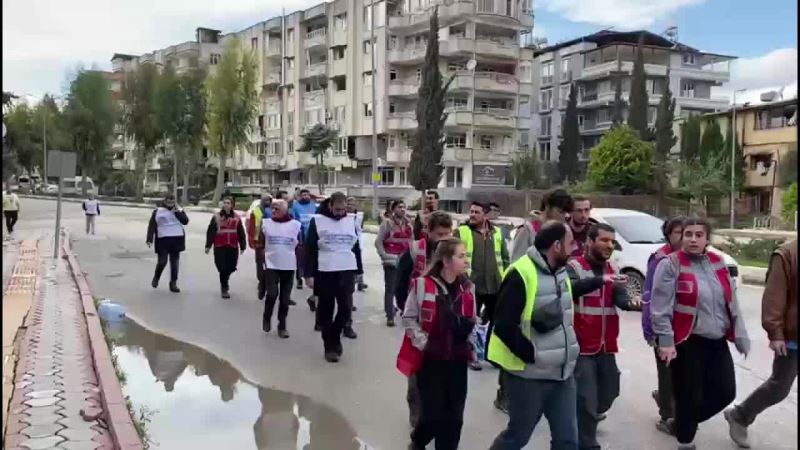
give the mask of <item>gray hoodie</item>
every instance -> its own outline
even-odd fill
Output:
[[[731,304],[731,313],[734,323],[731,323],[721,285],[707,257],[703,256],[690,256],[692,272],[696,275],[698,290],[698,301],[692,333],[710,339],[722,339],[733,324],[736,338],[734,342],[739,353],[748,354],[750,347],[750,342],[739,307],[734,280],[728,279],[732,287],[733,300]],[[654,273],[650,307],[653,329],[657,337],[659,346],[666,347],[674,346],[674,333],[672,327],[672,320],[675,303],[676,281],[681,269],[669,258],[664,258],[658,265]]]
[[[518,227],[517,231],[511,244],[511,262],[514,262],[527,253],[529,248],[533,247],[536,234],[531,224],[531,220],[539,222],[544,222],[544,218],[538,214],[532,214],[525,222],[522,226]]]

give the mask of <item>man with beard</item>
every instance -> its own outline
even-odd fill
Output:
[[[618,396],[620,379],[615,357],[618,350],[619,318],[616,309],[633,310],[639,299],[631,300],[624,285],[628,278],[623,275],[619,275],[609,261],[614,249],[615,229],[607,224],[595,224],[590,227],[587,234],[587,250],[585,255],[572,258],[568,264],[567,269],[574,291],[589,292],[575,299],[574,327],[580,349],[575,371],[575,379],[577,386],[577,415],[579,442],[579,450],[601,450],[596,438],[597,426]]]
[[[414,240],[422,239],[427,231],[427,220],[430,213],[439,209],[439,199],[440,197],[437,191],[433,190],[428,190],[425,194],[424,206],[422,211],[418,213],[414,221],[413,228]]]
[[[543,224],[527,254],[511,265],[502,282],[495,311],[495,324],[488,345],[488,359],[500,366],[504,387],[507,392],[509,421],[507,428],[495,438],[490,450],[519,450],[526,446],[540,418],[543,414],[549,422],[552,449],[573,449],[577,447],[576,390],[573,372],[579,352],[579,348],[572,321],[573,311],[572,289],[565,267],[575,244],[570,229],[564,222],[550,221]]]
[[[411,281],[423,275],[427,269],[438,242],[452,236],[452,219],[450,215],[441,211],[433,211],[428,218],[428,232],[425,237],[414,241],[409,249],[401,257],[398,263],[394,294],[399,308],[402,312],[405,308],[405,303],[408,296]],[[419,415],[420,400],[415,375],[411,375],[408,379],[407,401],[408,401],[410,415],[409,419],[412,428],[416,426]]]
[[[511,245],[511,261],[513,262],[527,254],[528,249],[533,245],[536,236],[540,231],[545,221],[553,220],[564,222],[568,214],[572,212],[574,204],[572,197],[566,190],[559,188],[546,193],[542,200],[541,204],[540,211],[532,211],[530,219],[526,221],[524,225],[518,227],[517,231]]]
[[[359,245],[363,248],[363,229],[364,213],[358,210],[358,202],[356,198],[351,196],[347,198],[347,211],[349,215],[354,215],[359,232]],[[362,293],[368,286],[363,281],[363,274],[358,275],[356,280],[357,284],[357,290]],[[353,307],[353,311],[355,311],[356,307]]]
[[[396,276],[396,269],[400,256],[408,250],[413,239],[413,231],[406,214],[405,203],[401,200],[392,200],[390,204],[391,216],[381,223],[378,233],[375,239],[375,247],[382,262],[385,281],[384,308],[388,327],[395,327],[395,320],[396,308],[393,301],[394,297],[394,284]]]
[[[573,208],[570,214],[569,223],[573,233],[576,244],[576,249],[571,256],[578,257],[584,256],[586,242],[589,229],[589,220],[592,207],[589,199],[581,195],[573,197]]]
[[[259,300],[263,300],[266,292],[265,275],[265,244],[263,232],[261,232],[263,220],[271,217],[271,208],[272,198],[270,194],[265,193],[261,195],[260,203],[252,207],[248,215],[247,224],[247,234],[249,247],[254,250],[255,256],[258,285],[257,295]]]

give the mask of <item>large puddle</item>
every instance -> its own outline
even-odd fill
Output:
[[[135,411],[149,410],[147,428],[152,448],[169,450],[178,449],[202,449],[349,450],[372,450],[370,446],[360,440],[355,431],[339,413],[302,395],[266,388],[250,383],[231,365],[198,347],[149,331],[131,320],[108,324],[108,331],[114,338],[118,363],[127,377],[122,391],[131,398]]]

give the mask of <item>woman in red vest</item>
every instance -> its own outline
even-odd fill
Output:
[[[425,276],[415,279],[412,284],[403,315],[403,322],[406,332],[397,363],[398,369],[407,376],[416,375],[421,403],[421,414],[412,432],[410,449],[422,450],[433,440],[437,449],[457,449],[460,438],[467,392],[467,368],[474,355],[469,337],[473,332],[476,321],[474,287],[466,275],[469,266],[464,245],[459,239],[451,238],[439,242],[430,267]]]
[[[392,327],[396,326],[394,320],[397,309],[393,301],[397,266],[400,258],[409,248],[413,240],[413,230],[410,222],[407,217],[405,203],[401,200],[390,201],[391,216],[382,222],[375,239],[375,246],[382,261],[385,282],[384,303],[384,308],[387,321],[387,326]]]
[[[681,450],[692,450],[696,448],[694,440],[699,424],[719,413],[734,400],[736,393],[734,367],[728,343],[732,342],[740,353],[746,356],[749,351],[750,343],[739,308],[734,284],[722,256],[708,249],[712,229],[706,220],[692,218],[684,221],[682,248],[666,257],[658,264],[653,279],[650,303],[653,331],[656,337],[659,357],[670,368],[675,406],[675,433]]]
[[[230,298],[229,289],[229,281],[231,274],[237,270],[238,256],[244,253],[247,243],[245,230],[241,219],[234,209],[234,200],[227,196],[223,201],[223,208],[211,218],[207,231],[205,250],[207,255],[210,251],[213,244],[215,264],[219,274],[221,289],[221,296],[226,299]]]

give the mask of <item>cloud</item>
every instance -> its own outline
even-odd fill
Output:
[[[784,98],[790,98],[797,93],[797,73],[798,53],[797,48],[783,48],[771,51],[764,55],[751,58],[743,58],[733,61],[731,67],[731,82],[723,86],[714,88],[712,92],[713,96],[726,96],[731,97],[734,90],[747,89],[745,93],[737,93],[737,103],[751,102],[752,103],[759,102],[760,94],[772,90],[779,90],[784,87]]]
[[[95,64],[102,68],[110,68],[110,59],[114,52],[137,54],[144,53],[194,39],[196,27],[216,28],[226,32],[237,31],[280,14],[282,5],[289,12],[308,8],[317,4],[322,0],[284,0],[280,6],[275,2],[261,2],[254,0],[165,0],[75,0],[71,1],[37,0],[20,0],[3,2],[3,90],[27,91],[34,95],[61,90],[65,74],[82,61],[87,68]],[[37,65],[43,73],[36,73]]]
[[[677,11],[685,7],[704,3],[705,0],[542,0],[535,5],[548,11],[560,14],[570,21],[594,24],[625,30],[649,28],[658,22],[668,19]]]

